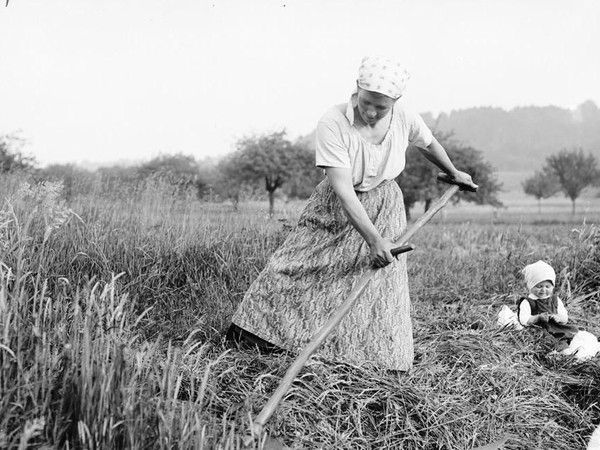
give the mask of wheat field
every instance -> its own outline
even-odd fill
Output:
[[[60,184],[36,185],[15,177],[2,179],[0,225],[0,448],[240,449],[252,418],[258,413],[293,360],[294,355],[262,355],[225,346],[222,334],[247,288],[293,225],[301,205],[291,204],[278,211],[277,219],[268,220],[262,209],[244,205],[237,212],[225,204],[208,204],[189,198],[175,196],[158,186],[111,196],[75,197],[68,205],[62,198]],[[315,358],[309,362],[266,427],[269,434],[292,448],[353,449],[471,449],[504,437],[507,449],[581,449],[600,420],[600,370],[598,357],[582,364],[566,357],[549,357],[553,342],[539,330],[502,330],[495,323],[501,305],[512,305],[523,289],[519,271],[525,264],[543,258],[557,269],[557,285],[574,324],[600,335],[600,230],[590,221],[512,223],[506,220],[464,220],[450,213],[423,228],[414,239],[416,249],[408,258],[415,341],[415,366],[409,373],[391,373],[368,366],[355,367]]]

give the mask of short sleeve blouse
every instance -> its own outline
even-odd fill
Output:
[[[339,167],[352,169],[353,188],[358,191],[367,191],[376,187],[384,181],[394,179],[401,173],[405,166],[405,153],[408,146],[413,145],[424,148],[430,145],[433,139],[432,133],[419,115],[406,109],[396,102],[393,108],[390,126],[384,140],[379,144],[373,144],[366,141],[354,126],[354,114],[355,97],[346,105],[340,105],[329,109],[318,122],[316,133],[316,166],[321,167]]]

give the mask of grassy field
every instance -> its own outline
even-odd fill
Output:
[[[266,220],[265,205],[245,204],[235,213],[229,205],[213,205],[172,197],[152,187],[134,195],[117,198],[78,198],[68,205],[61,200],[59,185],[30,186],[16,179],[2,180],[3,204],[0,217],[0,448],[239,448],[252,418],[262,407],[293,360],[293,355],[266,356],[225,347],[221,337],[246,289],[294,224],[301,203],[280,204],[276,220]],[[493,211],[469,206],[451,207],[415,237],[416,250],[408,257],[416,352],[414,369],[404,374],[393,374],[370,366],[354,367],[315,358],[307,365],[268,425],[268,433],[293,448],[335,448],[470,449],[506,436],[509,449],[582,449],[600,417],[600,370],[598,358],[584,363],[547,356],[553,342],[538,330],[500,330],[494,322],[502,304],[512,305],[523,289],[519,271],[525,264],[543,257],[558,270],[558,287],[574,322],[597,335],[600,331],[600,231],[596,226],[597,208],[571,218],[567,209],[538,217],[533,213],[493,215]]]

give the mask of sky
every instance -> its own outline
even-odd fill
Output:
[[[184,153],[198,158],[219,157],[234,150],[236,141],[245,136],[286,129],[291,140],[311,132],[322,114],[332,105],[346,102],[354,85],[360,60],[366,55],[382,55],[401,60],[412,76],[402,101],[416,111],[437,113],[478,106],[514,107],[531,105],[573,108],[590,98],[600,106],[600,2],[593,0],[413,0],[294,1],[236,0],[225,1],[167,0],[10,0],[8,7],[0,6],[0,135],[17,133],[26,140],[25,150],[42,165],[53,163],[144,161],[161,154]]]

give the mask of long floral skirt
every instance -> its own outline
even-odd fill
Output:
[[[345,300],[363,273],[371,267],[369,247],[347,218],[327,178],[316,187],[301,215],[298,223],[281,246],[272,256],[263,270],[247,291],[233,318],[234,324],[281,348],[297,351],[304,347],[315,333]],[[398,260],[374,273],[371,281],[355,303],[353,308],[326,340],[317,353],[324,358],[358,365],[366,363],[393,370],[409,370],[414,357],[410,304],[405,255],[401,255]],[[396,182],[389,181],[368,192],[357,192],[358,197],[374,225],[386,239],[397,240],[406,227],[403,196]]]

